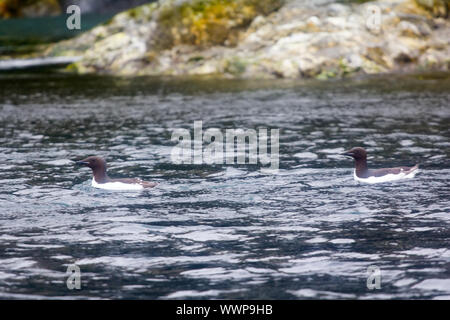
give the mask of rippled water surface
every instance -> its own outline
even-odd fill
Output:
[[[450,298],[450,124],[450,80],[445,76],[437,78],[402,77],[332,82],[235,81],[226,80],[84,77],[37,74],[3,74],[0,81],[0,298],[137,298],[160,299],[187,298],[276,299],[321,298]],[[280,129],[280,170],[276,175],[261,172],[261,165],[239,165],[175,164],[171,162],[172,132],[179,127],[193,130],[194,120],[203,120],[203,128]],[[360,185],[352,179],[352,161],[337,154],[353,146],[364,146],[369,152],[369,165],[375,168],[421,163],[421,171],[414,179],[375,185]],[[138,177],[160,183],[157,188],[142,192],[113,192],[91,188],[89,169],[74,167],[72,160],[100,154],[108,161],[110,175],[116,177]],[[81,290],[67,290],[67,266],[75,264],[81,268]],[[368,266],[378,266],[381,272],[381,289],[368,290],[366,283]]]

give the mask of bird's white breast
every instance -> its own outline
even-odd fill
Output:
[[[119,182],[111,182],[100,184],[95,181],[95,177],[92,180],[92,186],[96,188],[99,188],[109,190],[142,190],[143,186],[139,184],[130,184]]]
[[[401,172],[397,174],[389,174],[382,176],[379,177],[371,176],[367,178],[361,178],[357,177],[356,172],[356,170],[354,170],[354,179],[357,181],[370,184],[386,182],[399,180],[413,178],[415,175],[419,170],[417,169],[410,172],[407,175],[405,172]]]

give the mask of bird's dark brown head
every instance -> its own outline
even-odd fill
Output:
[[[77,165],[86,166],[92,169],[93,172],[105,172],[106,170],[106,162],[103,158],[96,156],[91,156],[89,157],[84,159],[76,162]]]
[[[364,148],[360,147],[355,147],[341,154],[347,156],[352,157],[356,160],[363,160],[367,159],[367,154]]]

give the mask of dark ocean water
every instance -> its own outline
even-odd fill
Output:
[[[0,298],[82,298],[173,299],[177,298],[282,299],[326,298],[339,299],[413,299],[450,298],[450,106],[450,80],[448,76],[428,77],[397,77],[331,82],[313,82],[142,78],[124,78],[15,73],[0,75]],[[170,137],[176,128],[192,129],[195,120],[203,121],[203,128],[280,129],[280,162],[278,174],[261,172],[261,165],[203,164],[174,164],[170,157],[174,144]],[[337,154],[353,146],[364,146],[368,151],[372,168],[420,164],[421,170],[414,179],[375,185],[360,185],[352,179],[352,161]],[[157,188],[142,192],[113,192],[91,188],[89,169],[75,167],[71,161],[97,154],[106,158],[111,177],[138,177],[160,183]],[[74,264],[81,269],[81,290],[69,290],[66,285],[68,266]],[[368,266],[376,266],[381,272],[381,289],[367,288]]]

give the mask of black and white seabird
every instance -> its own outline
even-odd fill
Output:
[[[156,186],[156,183],[144,181],[140,179],[136,178],[131,178],[113,179],[108,176],[106,170],[106,162],[103,158],[96,156],[91,156],[87,158],[76,162],[77,165],[87,166],[87,167],[91,168],[93,173],[92,186],[96,188],[111,190],[141,190],[145,188],[151,188]]]
[[[412,167],[400,167],[390,168],[372,169],[368,169],[367,162],[367,154],[364,148],[360,147],[355,147],[341,154],[341,155],[348,156],[354,158],[355,162],[354,179],[361,182],[370,183],[375,183],[399,180],[409,178],[413,178],[418,171],[418,164]]]

